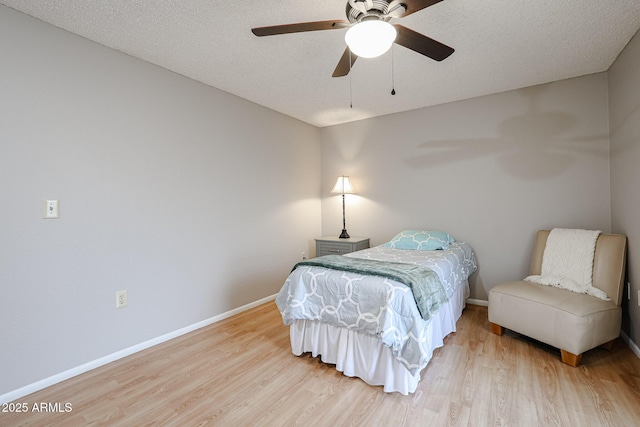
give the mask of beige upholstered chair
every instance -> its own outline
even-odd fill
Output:
[[[526,281],[517,281],[500,284],[490,290],[488,315],[492,333],[503,335],[504,327],[560,349],[563,363],[576,367],[580,362],[582,353],[598,346],[610,349],[614,341],[620,334],[622,313],[621,308],[626,255],[626,237],[622,235],[601,233],[597,240],[593,268],[593,285],[605,292],[611,301],[602,300],[595,297]],[[531,262],[530,275],[541,275],[542,258],[550,230],[542,230],[537,233],[534,251]]]

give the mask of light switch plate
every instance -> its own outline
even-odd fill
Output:
[[[59,200],[45,200],[44,203],[44,219],[58,219],[59,217]]]

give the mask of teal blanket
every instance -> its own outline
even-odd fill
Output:
[[[366,275],[381,276],[405,284],[411,289],[421,316],[424,320],[429,320],[442,304],[448,300],[443,286],[437,274],[431,269],[417,265],[347,257],[340,255],[328,255],[303,261],[296,264],[292,270],[302,266],[314,266]]]

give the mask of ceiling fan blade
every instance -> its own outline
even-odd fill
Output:
[[[351,24],[347,21],[343,20],[332,20],[328,21],[321,21],[301,23],[270,26],[254,28],[251,31],[257,36],[266,36],[284,34],[302,32],[346,28]]]
[[[424,35],[398,24],[393,24],[398,33],[394,42],[437,61],[442,61],[451,55],[454,51],[454,49]]]
[[[354,53],[350,52],[349,48],[347,47],[344,52],[337,65],[331,77],[340,77],[348,75],[355,62],[358,57]]]
[[[443,0],[403,0],[400,2],[406,6],[406,12],[402,16],[404,17],[428,7],[433,5],[442,1]]]

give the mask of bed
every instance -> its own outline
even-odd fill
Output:
[[[350,377],[359,377],[370,385],[383,386],[385,392],[398,392],[405,395],[415,392],[419,382],[421,372],[427,365],[435,349],[442,346],[445,337],[456,330],[456,323],[461,315],[469,294],[468,278],[477,268],[474,252],[469,244],[455,241],[448,233],[417,230],[404,230],[388,243],[348,254],[319,257],[296,265],[276,297],[276,302],[285,324],[290,326],[291,353],[298,356],[309,353],[326,363],[334,364],[337,370]],[[414,283],[405,284],[404,276],[386,275],[386,267],[406,269],[435,277],[433,291],[427,292],[427,302],[417,293]],[[330,261],[339,263],[372,264],[383,269],[382,273],[322,264]]]

